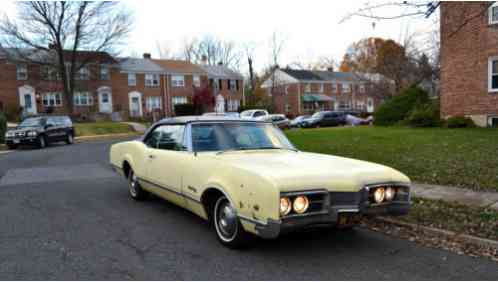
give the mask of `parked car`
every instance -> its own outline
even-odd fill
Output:
[[[244,119],[263,119],[269,115],[268,111],[259,109],[254,109],[252,110],[247,110],[240,113],[240,117]]]
[[[301,122],[301,126],[307,128],[311,128],[331,126],[346,125],[346,113],[342,112],[322,111],[314,114],[309,118],[305,119]]]
[[[236,112],[207,112],[209,113],[204,113],[203,116],[223,116],[236,117],[240,117],[240,114]]]
[[[68,144],[73,144],[75,132],[71,119],[67,116],[39,116],[37,117],[30,117],[25,119],[16,127],[6,132],[5,141],[9,149],[15,149],[20,145],[34,145],[40,148],[43,148],[54,142],[64,141]]]
[[[368,116],[370,117],[364,119],[353,115],[350,114],[346,115],[346,124],[354,126],[361,125],[368,125],[372,124],[373,121],[373,117],[372,116]]]
[[[301,123],[306,119],[310,118],[310,116],[308,115],[302,115],[297,117],[291,121],[290,122],[290,127],[301,127]]]
[[[281,129],[289,129],[290,127],[290,121],[287,119],[285,115],[281,114],[271,114],[269,115],[262,120],[266,121],[274,123],[273,124]]]
[[[364,215],[405,215],[410,209],[410,179],[403,174],[383,165],[335,156],[297,151],[285,135],[268,122],[218,117],[178,117],[163,120],[153,125],[140,140],[117,143],[110,148],[110,162],[115,170],[127,179],[129,195],[135,200],[144,200],[149,192],[174,203],[213,223],[214,231],[219,241],[226,246],[236,248],[247,243],[249,233],[265,238],[275,238],[284,233],[314,226],[352,226]]]

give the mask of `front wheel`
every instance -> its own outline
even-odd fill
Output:
[[[39,149],[42,149],[46,147],[47,145],[47,141],[45,137],[46,136],[41,135],[39,136],[38,137],[37,144]]]
[[[248,234],[243,228],[237,216],[235,208],[231,204],[229,200],[225,196],[221,196],[216,202],[213,213],[214,217],[214,225],[218,240],[224,245],[230,248],[235,249],[240,248],[246,246],[250,239]]]
[[[67,133],[66,142],[69,145],[74,143],[74,138],[73,133],[69,133],[71,132]]]
[[[132,199],[139,201],[145,199],[147,195],[146,191],[142,189],[139,183],[138,178],[132,169],[130,169],[128,176],[128,181],[129,193]]]

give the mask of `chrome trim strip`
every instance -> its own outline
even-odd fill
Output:
[[[300,195],[319,194],[326,194],[330,193],[326,190],[322,189],[316,189],[316,190],[298,191],[280,192],[280,195],[283,196],[292,196]]]
[[[251,223],[265,226],[267,225],[267,223],[259,220],[250,218],[239,214],[237,216],[242,220],[247,221]]]
[[[138,178],[138,180],[150,184],[159,188],[167,191],[178,195],[187,199],[193,201],[197,203],[201,203],[201,201],[184,194],[173,189],[168,187],[166,187],[142,178]]]

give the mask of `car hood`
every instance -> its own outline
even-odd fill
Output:
[[[222,154],[215,155],[215,158],[227,165],[259,175],[274,183],[281,191],[296,191],[301,190],[324,189],[331,191],[357,191],[366,185],[390,182],[399,182],[408,183],[411,181],[405,175],[391,168],[381,165],[363,161],[329,155],[311,153],[280,150],[255,150],[253,151],[244,151],[226,152]]]
[[[15,132],[13,133],[19,132],[36,131],[38,131],[42,129],[41,127],[18,127],[20,126],[13,128],[8,130],[8,132]]]

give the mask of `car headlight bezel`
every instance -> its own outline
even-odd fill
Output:
[[[373,193],[373,198],[375,203],[378,204],[382,203],[385,199],[385,188],[383,187],[379,187],[375,189]]]
[[[293,201],[292,207],[294,212],[298,214],[303,214],[308,210],[310,201],[309,200],[305,195],[300,195],[296,197],[295,197]],[[303,206],[299,207],[300,203]]]
[[[15,133],[10,131],[7,131],[5,136],[8,137],[14,137],[15,135]]]
[[[289,197],[281,197],[280,200],[279,208],[279,212],[280,216],[285,216],[289,214],[292,211],[293,205]]]
[[[391,201],[395,198],[396,194],[396,189],[393,187],[387,187],[385,190],[385,200],[387,201]]]

